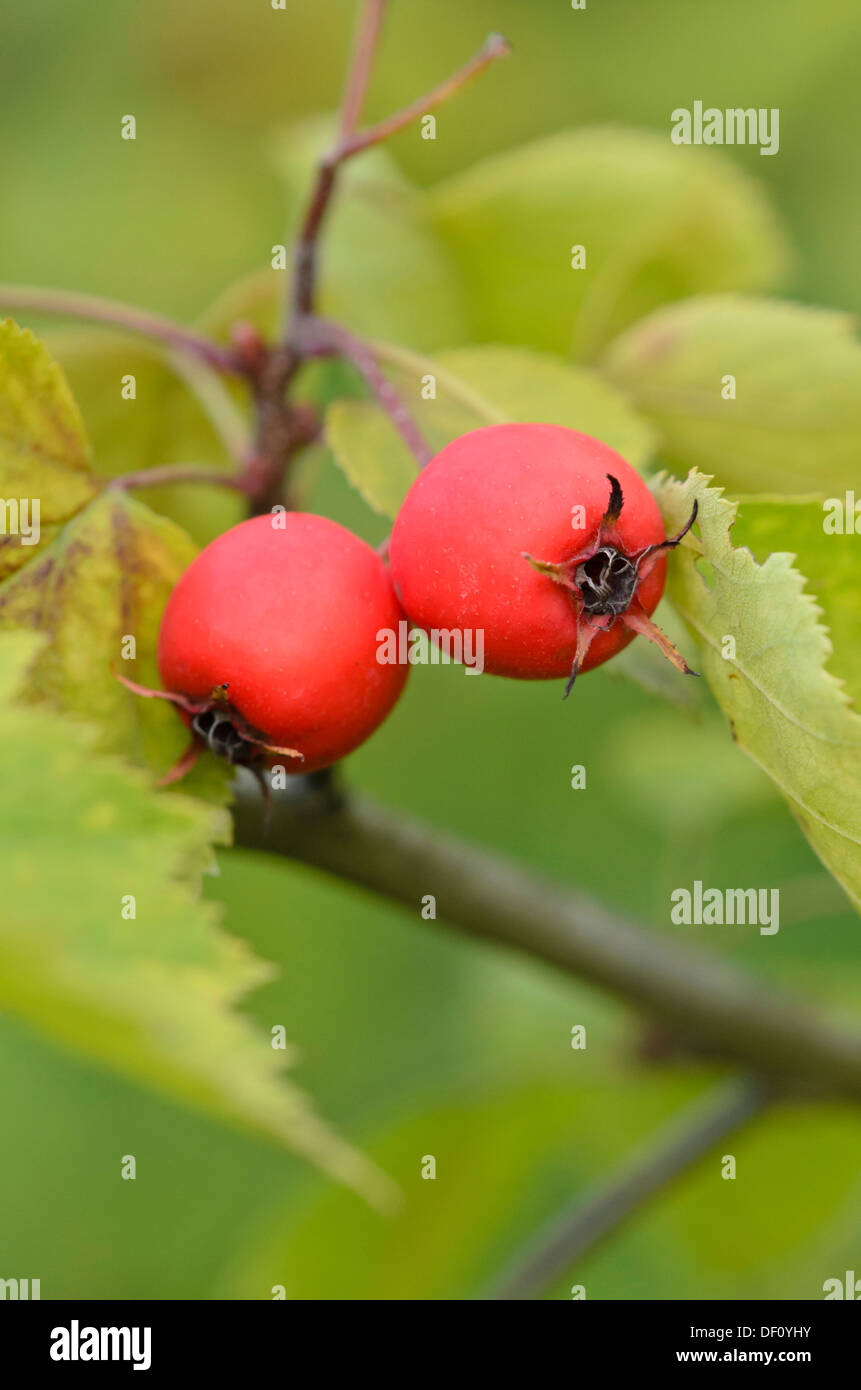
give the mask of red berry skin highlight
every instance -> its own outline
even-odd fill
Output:
[[[379,664],[377,631],[396,627],[403,618],[386,566],[372,548],[339,524],[321,516],[287,512],[253,518],[220,535],[197,556],[171,593],[162,621],[157,651],[164,689],[206,703],[215,689],[226,684],[228,704],[270,744],[296,749],[304,758],[271,757],[292,773],[306,773],[328,766],[356,748],[380,725],[395,703],[409,674],[407,666]]]
[[[570,591],[531,565],[524,552],[551,565],[564,565],[593,548],[608,507],[609,475],[619,481],[624,501],[614,525],[619,547],[630,556],[667,540],[659,509],[645,482],[614,450],[585,434],[559,426],[532,423],[489,426],[461,436],[443,448],[414,482],[396,519],[389,551],[395,589],[411,621],[424,628],[483,628],[485,669],[495,674],[526,679],[564,678],[572,669],[578,647],[578,613]],[[585,672],[608,660],[631,641],[636,633],[620,620],[607,631],[595,631],[578,669]],[[663,592],[667,562],[661,553],[638,584],[636,597],[646,616],[653,612]],[[578,505],[584,507],[583,527],[572,527]]]

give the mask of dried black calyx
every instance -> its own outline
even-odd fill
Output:
[[[195,714],[191,722],[192,731],[204,741],[211,752],[223,758],[232,765],[252,763],[259,755],[260,750],[237,730],[230,718],[223,710],[210,708]]]
[[[601,529],[613,526],[619,520],[624,503],[624,499],[620,483],[614,476],[608,473],[606,476],[611,485],[610,497],[607,508],[601,522]]]
[[[648,578],[667,551],[677,547],[690,530],[698,514],[698,505],[695,499],[688,520],[676,535],[651,544],[630,555],[621,547],[623,543],[616,528],[624,503],[622,488],[614,475],[606,474],[611,489],[607,507],[597,527],[592,549],[585,549],[563,561],[540,560],[523,550],[522,555],[537,571],[565,589],[573,606],[576,620],[576,647],[568,681],[564,692],[567,697],[587,657],[593,638],[600,633],[607,633],[619,619],[632,633],[646,635],[681,672],[696,675],[666,635],[652,622],[637,593],[639,584]]]
[[[636,563],[612,546],[604,545],[575,569],[574,579],[582,594],[583,606],[587,613],[598,616],[610,615],[617,616],[628,609],[637,586],[639,577]]]

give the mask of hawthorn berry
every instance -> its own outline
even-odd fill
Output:
[[[568,676],[567,696],[576,676],[608,660],[642,632],[681,670],[693,674],[668,638],[649,619],[664,589],[667,549],[676,546],[693,523],[697,508],[680,534],[668,540],[656,502],[642,478],[611,448],[586,434],[546,423],[499,424],[471,431],[445,446],[413,483],[396,519],[390,545],[390,563],[396,591],[410,620],[423,629],[483,629],[486,671],[515,678],[540,679]]]
[[[182,777],[205,747],[233,763],[246,764],[259,775],[262,766],[277,759],[289,773],[311,773],[342,758],[369,737],[392,709],[405,683],[409,668],[377,661],[379,629],[396,629],[403,617],[384,561],[368,544],[334,521],[316,515],[280,512],[246,520],[215,539],[198,555],[179,580],[167,603],[159,633],[158,660],[164,691],[152,691],[119,677],[136,693],[171,700],[193,732],[191,745],[164,782]]]

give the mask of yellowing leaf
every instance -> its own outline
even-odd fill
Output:
[[[0,321],[0,542],[0,578],[31,561],[58,526],[88,501],[96,489],[90,471],[90,452],[83,423],[63,372],[32,333],[8,319]],[[7,534],[12,525],[21,526],[21,501],[26,498],[28,523],[35,519],[34,502],[38,504],[39,537],[36,544],[24,543],[23,532]],[[7,522],[5,504],[11,500],[19,507],[17,518]]]
[[[93,443],[95,472],[108,477],[181,463],[226,470],[233,466],[221,438],[193,388],[194,372],[202,372],[223,401],[222,409],[237,417],[229,426],[242,429],[239,396],[235,404],[226,387],[212,380],[210,370],[189,366],[159,345],[129,334],[90,327],[52,331],[45,340],[65,370]],[[193,483],[163,486],[145,491],[145,501],[186,528],[199,544],[203,544],[243,518],[241,496],[226,489]],[[134,378],[134,398],[129,397],[129,376]]]
[[[67,524],[35,560],[0,585],[0,629],[21,628],[42,632],[51,639],[37,654],[26,683],[27,698],[48,701],[56,711],[79,715],[98,728],[100,750],[119,752],[131,760],[162,773],[173,765],[189,738],[175,710],[165,702],[135,697],[113,677],[111,666],[143,685],[160,686],[154,653],[162,611],[173,585],[194,557],[195,547],[182,530],[124,492],[108,490]],[[197,792],[224,797],[224,770],[211,759],[203,759],[188,784]],[[134,639],[136,656],[129,660],[123,654],[130,637]]]
[[[759,565],[748,549],[734,548],[730,533],[737,509],[695,471],[684,481],[664,479],[657,491],[668,532],[679,529],[689,515],[694,497],[699,500],[698,538],[688,536],[670,566],[669,597],[701,642],[700,665],[740,747],[770,776],[787,800],[811,844],[857,906],[861,907],[861,718],[853,711],[842,683],[825,668],[833,650],[814,599],[805,589],[806,578],[793,567],[791,555],[777,551]]]
[[[591,360],[615,334],[658,306],[696,293],[766,288],[781,276],[788,258],[784,238],[762,193],[736,166],[715,151],[674,147],[665,136],[620,128],[602,128],[554,134],[490,158],[442,183],[428,195],[436,227],[452,250],[461,269],[471,340],[522,343]],[[572,247],[585,249],[585,268],[572,268]]]
[[[861,347],[849,315],[782,302],[732,296],[699,299],[657,312],[609,347],[604,365],[611,379],[630,394],[660,434],[663,455],[680,472],[694,466],[714,474],[720,483],[736,491],[797,493],[823,490],[828,496],[858,485],[861,465]],[[735,398],[723,397],[732,387],[726,377],[734,377]]]
[[[227,837],[224,815],[186,797],[150,792],[140,774],[94,752],[88,728],[9,703],[39,642],[28,634],[0,638],[0,764],[4,770],[0,809],[0,1006],[60,1045],[185,1106],[266,1137],[305,1156],[333,1176],[377,1200],[385,1190],[381,1176],[318,1118],[302,1093],[282,1076],[282,1053],[234,1011],[236,999],[271,973],[241,942],[220,932],[213,906],[200,902],[200,873],[211,856],[210,841]]]
[[[91,327],[62,329],[46,334],[46,341],[63,368],[94,443],[95,467],[99,473],[109,476],[177,462],[217,463],[224,460],[224,449],[211,423],[169,361],[165,349],[136,335]],[[129,399],[127,377],[134,377],[134,397]]]
[[[9,318],[0,323],[0,440],[5,451],[37,455],[38,461],[47,461],[65,470],[86,473],[90,464],[90,454],[80,414],[62,371],[30,331],[20,328]]]
[[[175,762],[188,739],[177,713],[164,702],[134,698],[111,674],[112,665],[144,685],[159,685],[154,651],[162,612],[171,589],[196,552],[193,542],[180,528],[122,491],[107,489],[97,494],[81,418],[61,368],[33,336],[8,321],[0,327],[0,485],[9,496],[41,497],[41,545],[22,545],[18,536],[0,538],[8,543],[0,549],[0,629],[27,629],[45,634],[51,641],[39,646],[27,676],[26,692],[29,699],[48,702],[56,712],[77,714],[98,728],[100,750],[122,752],[128,759],[164,772]],[[226,786],[225,771],[208,758],[194,771],[190,785],[198,793],[224,800]],[[98,384],[106,391],[105,364],[113,359],[102,357]],[[153,380],[161,380],[164,366],[152,358]],[[118,384],[125,358],[114,361]]]
[[[596,436],[620,452],[634,467],[644,464],[652,442],[649,430],[627,404],[623,396],[588,369],[574,367],[549,355],[499,346],[457,349],[441,353],[433,360],[382,344],[375,347],[382,370],[398,389],[434,452],[459,435],[477,427],[508,421],[532,421],[565,425]],[[392,424],[376,405],[347,398],[333,403],[326,417],[326,436],[339,465],[372,507],[393,519],[417,472],[417,465]]]

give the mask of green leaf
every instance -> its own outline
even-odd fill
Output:
[[[113,677],[112,666],[143,685],[160,686],[155,656],[160,617],[172,587],[195,555],[195,547],[182,530],[124,492],[108,490],[71,520],[31,563],[0,584],[0,629],[31,629],[45,633],[51,641],[39,650],[25,681],[27,698],[47,702],[58,712],[80,715],[97,728],[99,751],[120,752],[131,761],[165,772],[178,758],[189,737],[175,710],[165,702],[135,697]],[[207,758],[194,770],[190,784],[197,793],[224,799],[225,770]],[[123,642],[128,636],[135,639],[136,659],[124,659]]]
[[[857,640],[861,627],[861,537],[854,534],[832,534],[824,530],[824,497],[742,496],[738,498],[739,512],[733,531],[734,542],[749,547],[758,560],[764,559],[773,549],[785,549],[793,553],[824,616],[834,648],[833,657],[829,659],[829,669],[844,680],[857,705],[861,706],[861,646]]]
[[[304,1155],[332,1175],[377,1199],[384,1188],[379,1175],[316,1117],[302,1093],[282,1077],[278,1051],[233,1010],[238,997],[271,973],[242,943],[221,933],[213,907],[200,902],[200,873],[209,861],[211,840],[226,838],[225,816],[186,797],[151,793],[140,774],[94,752],[88,728],[9,703],[39,643],[32,635],[18,634],[0,639],[0,758],[5,791],[0,803],[0,1006],[64,1047],[189,1107],[269,1138]]]
[[[687,538],[670,567],[668,591],[673,603],[700,640],[702,669],[740,747],[771,777],[788,802],[814,849],[857,906],[861,907],[861,719],[852,709],[842,683],[825,669],[832,647],[803,575],[793,568],[791,555],[775,551],[760,565],[747,549],[733,547],[730,532],[738,509],[694,471],[685,482],[664,478],[657,491],[668,532],[677,531],[688,517],[695,496],[699,503],[697,530],[701,539]],[[735,656],[723,657],[727,636],[735,640]]]
[[[611,345],[604,364],[612,380],[629,392],[660,432],[663,454],[678,472],[694,466],[712,473],[732,491],[797,493],[826,489],[829,494],[857,485],[861,455],[861,348],[849,315],[782,302],[723,295],[661,310]],[[736,399],[722,399],[722,382],[729,374],[736,379]]]
[[[569,426],[598,437],[617,450],[635,467],[643,465],[651,450],[651,432],[630,408],[623,396],[588,369],[574,367],[549,355],[499,346],[461,348],[441,353],[432,360],[380,343],[374,347],[384,372],[399,390],[409,410],[435,452],[461,433],[483,426],[510,421],[535,421]],[[375,404],[350,399],[334,402],[326,416],[326,435],[336,459],[356,488],[374,509],[393,518],[417,473],[417,465],[390,421]],[[426,399],[428,378],[433,378],[435,398]]]
[[[674,147],[665,136],[621,128],[601,128],[555,134],[491,158],[442,183],[429,195],[436,226],[453,251],[461,269],[473,340],[524,343],[589,360],[623,328],[658,306],[696,293],[768,288],[782,275],[788,258],[785,240],[761,191],[734,164],[714,151]],[[586,248],[586,269],[571,268],[573,246]]]
[[[0,578],[30,562],[61,525],[88,501],[96,489],[90,470],[90,451],[80,413],[61,369],[30,331],[18,327],[10,318],[0,322],[0,497],[4,503],[12,499],[19,505],[26,498],[29,524],[35,523],[34,501],[39,503],[39,541],[35,544],[26,543],[24,534],[7,534],[6,509],[0,510]]]

